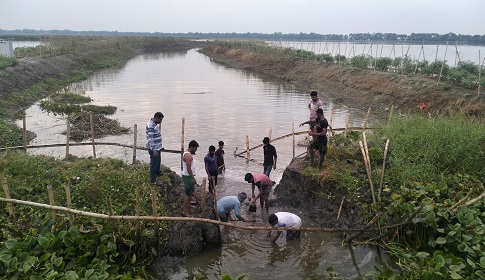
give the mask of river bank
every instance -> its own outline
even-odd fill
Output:
[[[324,96],[323,100],[330,97],[334,102],[344,104],[349,107],[365,111],[370,107],[376,116],[387,117],[392,105],[399,113],[415,113],[424,111],[418,106],[422,103],[426,104],[425,113],[453,115],[457,114],[481,118],[485,117],[485,102],[484,93],[477,97],[477,91],[458,87],[442,81],[439,85],[436,79],[411,75],[404,75],[397,73],[368,70],[339,65],[334,63],[302,60],[291,57],[278,56],[256,49],[236,47],[228,43],[210,44],[199,51],[218,62],[233,67],[249,70],[293,82],[303,91],[309,92],[315,89]]]

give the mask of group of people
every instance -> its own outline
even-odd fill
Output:
[[[269,136],[263,138],[263,149],[264,157],[262,174],[247,173],[244,177],[245,181],[251,184],[252,206],[259,198],[261,209],[269,210],[269,195],[275,182],[269,178],[271,171],[276,169],[277,157],[276,148],[271,144]],[[323,113],[323,102],[319,99],[316,91],[310,92],[311,100],[308,105],[310,112],[309,120],[301,123],[300,127],[308,123],[310,127],[309,135],[314,137],[310,145],[310,155],[312,162],[316,151],[320,154],[319,168],[322,168],[327,149],[327,139],[326,135],[329,125]],[[157,177],[162,175],[160,171],[161,159],[161,154],[163,150],[161,133],[158,125],[162,122],[164,115],[160,112],[156,112],[146,125],[147,147],[150,158],[150,184],[160,186]],[[185,217],[189,216],[189,207],[197,182],[195,178],[196,162],[193,157],[200,145],[193,139],[189,144],[187,149],[182,156],[182,177],[185,192],[182,215]],[[209,191],[214,193],[218,175],[225,169],[224,156],[224,141],[219,141],[217,150],[212,144],[208,149],[208,153],[204,158],[205,170],[209,179]],[[271,226],[292,228],[296,230],[282,231],[277,231],[273,241],[286,234],[286,239],[296,239],[300,237],[301,220],[297,215],[287,212],[278,212],[268,216],[268,222]],[[224,222],[233,221],[230,213],[234,211],[235,217],[240,221],[247,221],[240,213],[240,205],[249,197],[244,191],[235,196],[227,196],[219,199],[217,203],[219,219]],[[256,186],[259,192],[256,196],[255,192]],[[267,236],[272,236],[270,231]]]

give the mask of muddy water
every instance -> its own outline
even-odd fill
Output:
[[[131,134],[106,137],[97,141],[123,143],[131,146],[134,140],[134,123],[138,126],[137,145],[145,145],[145,124],[157,110],[165,115],[162,125],[163,145],[166,149],[181,150],[182,118],[185,118],[185,147],[190,140],[196,139],[200,146],[195,158],[199,165],[197,179],[200,183],[204,177],[203,158],[210,144],[216,146],[219,140],[225,141],[227,171],[220,178],[218,186],[218,197],[235,194],[241,191],[250,192],[250,186],[242,180],[246,172],[262,173],[262,149],[251,151],[249,164],[242,157],[232,157],[234,151],[240,152],[245,149],[247,135],[251,147],[260,144],[265,136],[277,137],[291,133],[295,122],[295,131],[304,131],[307,127],[299,128],[298,124],[308,119],[309,92],[300,92],[290,83],[219,65],[195,50],[186,52],[153,54],[136,57],[117,69],[104,70],[94,75],[86,81],[70,85],[66,90],[84,93],[93,99],[93,104],[117,106],[118,110],[112,118],[117,119],[122,125],[133,129]],[[263,277],[297,279],[312,275],[320,275],[329,267],[333,267],[341,275],[352,278],[356,278],[372,269],[374,265],[380,266],[381,258],[376,250],[366,246],[350,248],[341,245],[341,239],[333,235],[318,233],[305,233],[300,241],[289,243],[283,247],[276,247],[269,244],[264,232],[250,232],[230,229],[223,231],[223,246],[203,252],[200,256],[186,260],[180,271],[169,275],[156,275],[160,278],[184,279],[192,275],[205,274],[210,278],[217,278],[224,273],[236,274],[249,273],[257,280]],[[66,139],[62,132],[66,130],[66,122],[63,117],[46,114],[36,104],[27,110],[27,128],[38,135],[30,144],[65,143]],[[350,113],[350,126],[362,126],[364,114],[338,104],[334,104],[323,96],[327,119],[332,115],[333,128],[343,128]],[[278,183],[286,166],[293,156],[292,137],[273,143],[278,151],[278,168],[271,173],[271,178]],[[132,149],[112,146],[96,146],[96,156],[117,158],[132,162]],[[180,174],[180,155],[164,153],[161,162]],[[34,154],[44,154],[60,157],[65,156],[65,147],[28,150]],[[72,146],[69,153],[79,156],[91,156],[93,152],[90,146]],[[257,225],[266,224],[267,215],[258,211],[254,216]],[[136,159],[147,162],[149,158],[146,151],[138,151]],[[312,226],[312,221],[301,214],[304,226]],[[298,146],[294,149],[296,155],[303,153],[305,148]],[[297,212],[293,209],[270,209],[270,213],[280,210]],[[296,137],[296,143],[304,143],[304,136]]]

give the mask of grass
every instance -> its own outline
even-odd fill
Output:
[[[16,58],[14,57],[9,57],[1,56],[0,54],[0,70],[4,69],[8,67],[12,67],[18,64],[18,62]]]

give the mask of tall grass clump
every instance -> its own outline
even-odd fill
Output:
[[[388,127],[377,133],[379,137],[391,139],[389,158],[390,167],[388,171],[389,177],[393,178],[396,184],[405,184],[409,182],[424,182],[439,181],[451,174],[465,174],[477,176],[485,182],[485,163],[484,159],[485,153],[485,126],[483,122],[471,120],[459,116],[449,117],[435,117],[431,118],[419,116],[413,116],[404,118],[395,118]]]

